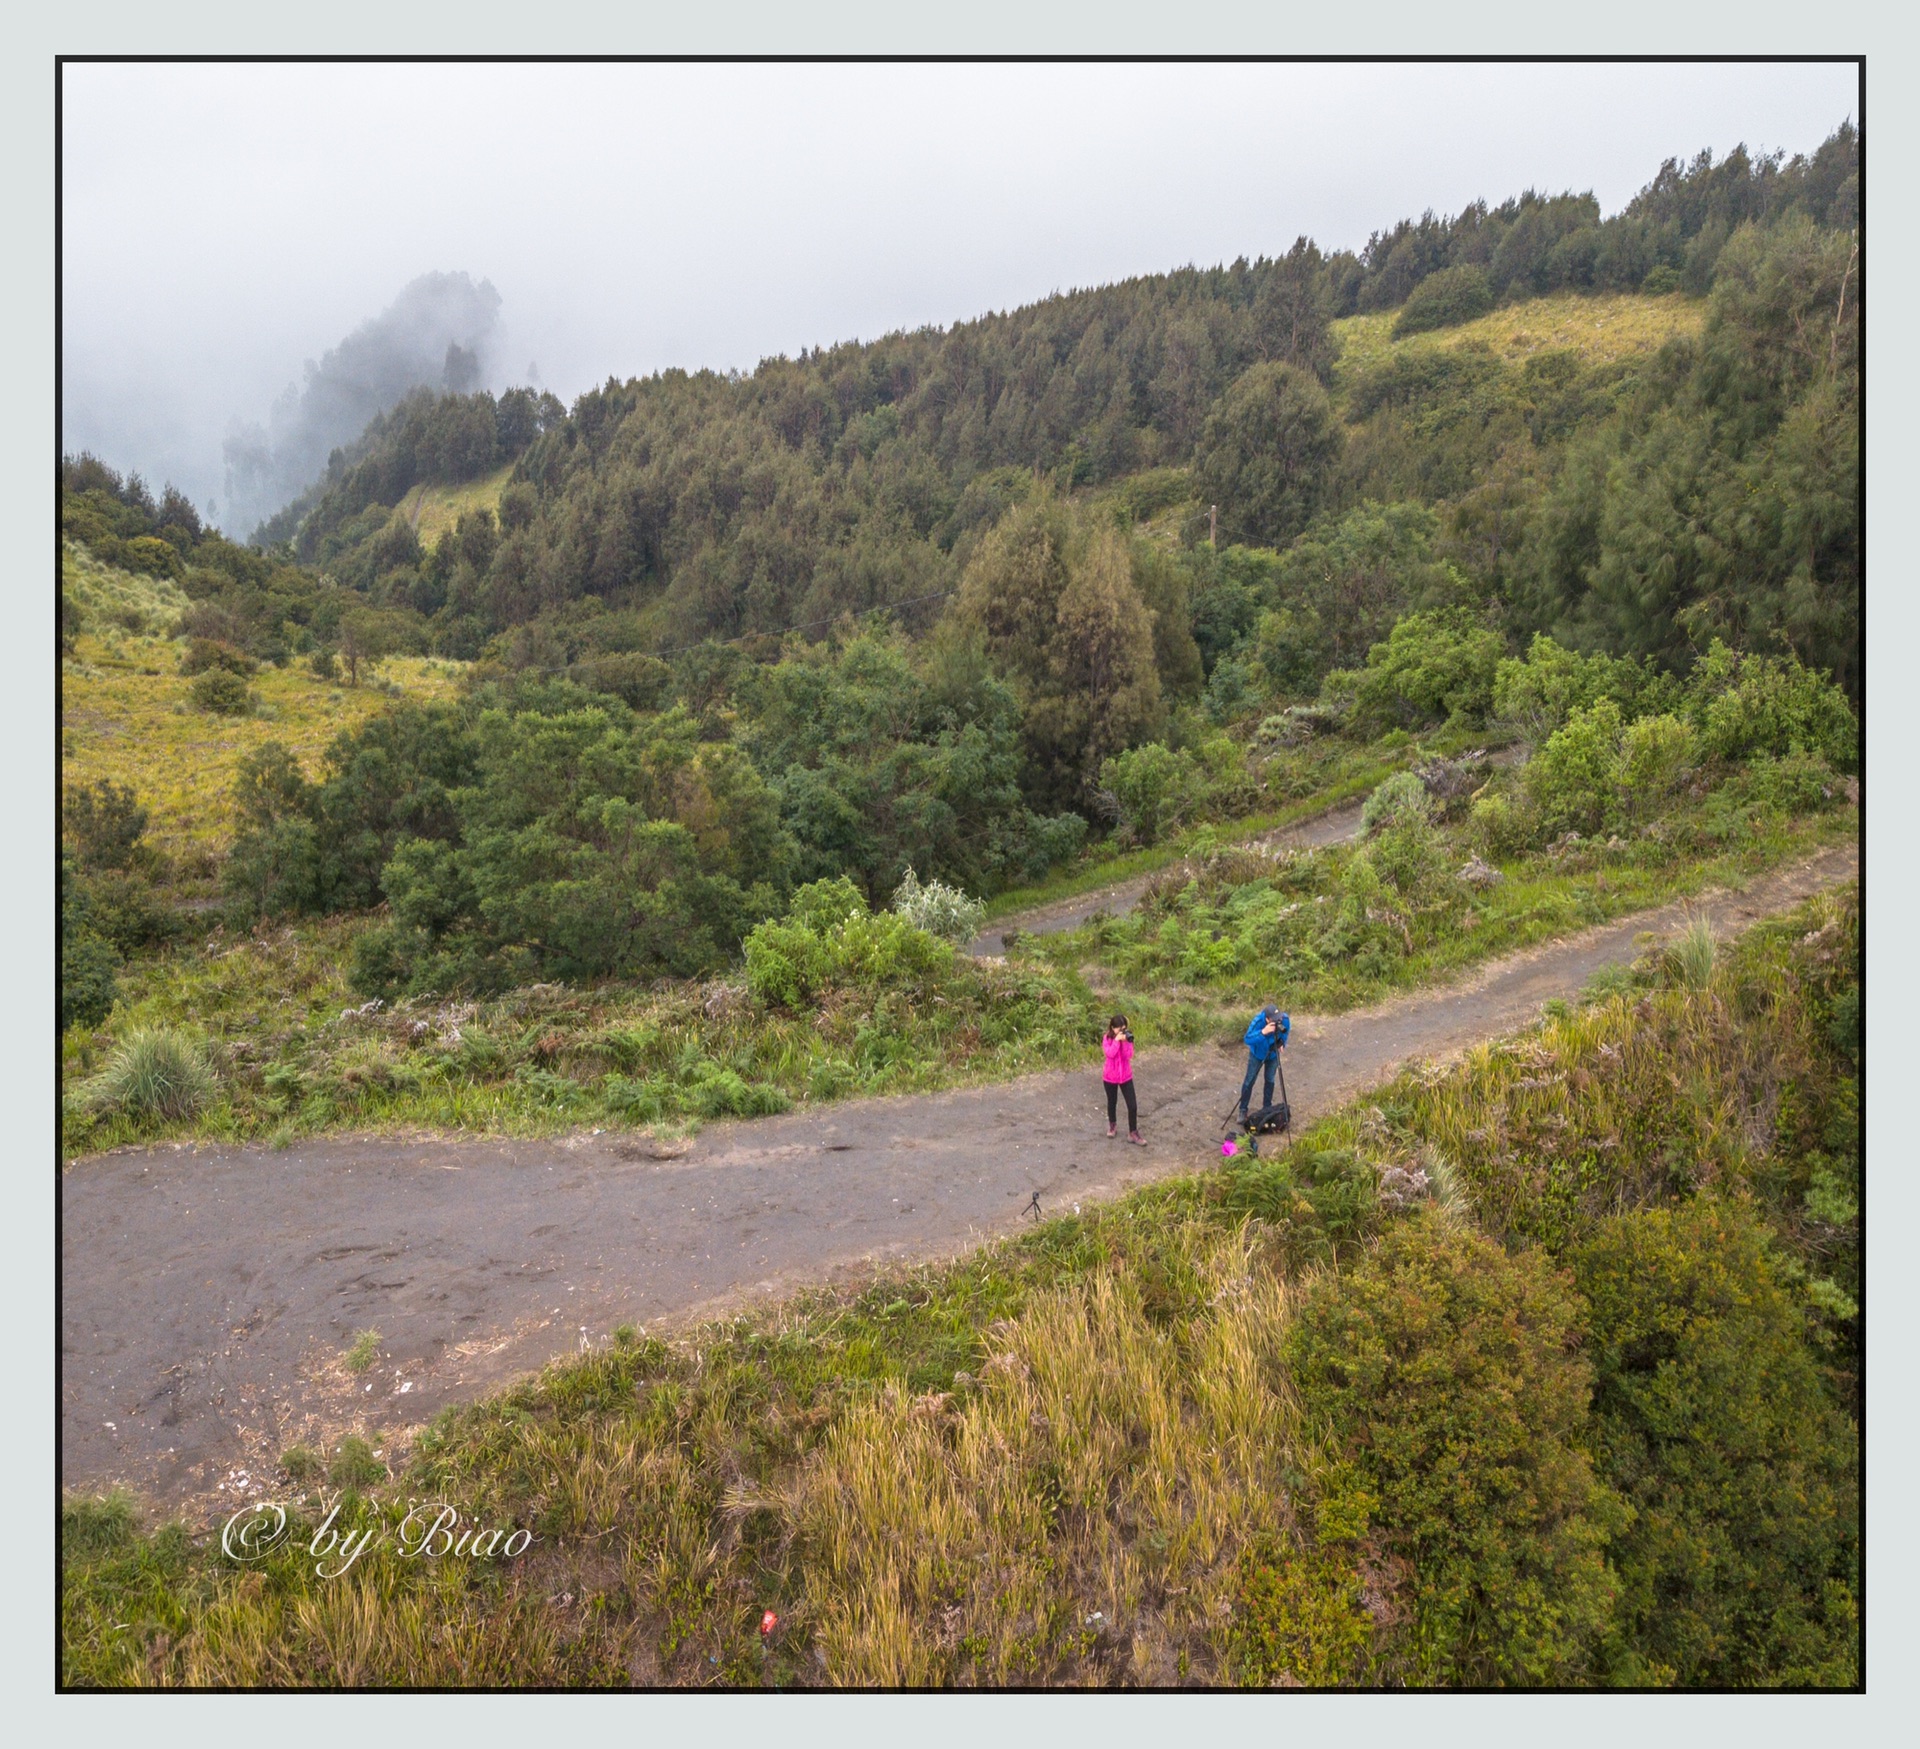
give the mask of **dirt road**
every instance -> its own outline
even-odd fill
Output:
[[[1068,931],[1101,914],[1124,916],[1136,906],[1149,883],[1166,871],[1155,871],[999,919],[975,939],[969,951],[978,956],[1004,954],[1007,931],[1042,935]],[[1363,801],[1355,802],[1243,841],[1247,847],[1263,846],[1308,848],[1346,842],[1360,836]]]
[[[1138,1078],[1147,1148],[1107,1141],[1095,1066],[941,1094],[850,1102],[707,1129],[676,1159],[615,1134],[534,1141],[327,1140],[273,1152],[261,1147],[166,1147],[84,1160],[63,1174],[63,1480],[90,1490],[123,1480],[151,1499],[209,1516],[221,1499],[248,1496],[286,1445],[363,1426],[379,1444],[458,1401],[630,1322],[678,1321],[881,1261],[948,1255],[1016,1227],[1034,1192],[1049,1215],[1206,1162],[1242,1068],[1238,1044],[1143,1052]],[[1443,1057],[1534,1019],[1547,998],[1573,995],[1600,966],[1633,959],[1639,930],[1672,933],[1684,920],[1678,905],[1606,926],[1486,967],[1465,983],[1337,1017],[1296,1016],[1287,1068],[1295,1109],[1309,1119],[1381,1081],[1409,1060]],[[1856,873],[1856,850],[1828,851],[1698,906],[1724,934]],[[380,1330],[380,1358],[357,1378],[337,1364],[356,1331]]]

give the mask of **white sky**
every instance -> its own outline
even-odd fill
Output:
[[[1611,213],[1669,157],[1735,146],[1808,152],[1858,106],[1853,65],[1200,65],[68,66],[64,105],[65,442],[208,496],[219,491],[219,443],[231,418],[260,418],[282,386],[424,270],[466,270],[501,292],[510,378],[537,360],[542,381],[568,399],[594,382],[674,365],[749,368],[764,355],[1013,307],[1058,289],[1281,250],[1303,231],[1327,247],[1355,247],[1398,218],[1537,188],[1591,190]]]

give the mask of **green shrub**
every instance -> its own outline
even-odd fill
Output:
[[[216,1090],[215,1076],[199,1047],[183,1035],[164,1029],[134,1031],[116,1048],[105,1070],[87,1086],[88,1102],[95,1110],[175,1122],[193,1116],[211,1100]]]
[[[840,877],[815,881],[802,886],[795,892],[788,906],[788,920],[817,933],[824,933],[854,917],[868,915],[869,908],[865,898],[849,877]]]
[[[230,644],[211,638],[196,636],[190,638],[178,664],[181,675],[196,675],[218,669],[244,677],[251,675],[257,666],[252,658]]]
[[[90,930],[79,929],[63,934],[60,974],[59,1023],[62,1031],[74,1026],[96,1027],[108,1016],[118,996],[117,974],[122,960],[111,944]]]
[[[1624,1683],[1690,1686],[1849,1686],[1859,1679],[1858,1569],[1861,1533],[1856,1431],[1833,1402],[1759,1220],[1746,1206],[1704,1197],[1685,1204],[1610,1218],[1569,1256],[1589,1307],[1590,1351],[1596,1370],[1593,1447],[1602,1472],[1633,1506],[1633,1520],[1615,1537],[1611,1560],[1622,1587],[1605,1659],[1607,1676]]]
[[[229,716],[244,716],[252,709],[253,695],[244,677],[222,668],[212,668],[200,674],[194,681],[190,691],[191,701],[196,709],[209,714]]]
[[[1729,801],[1755,806],[1767,812],[1792,817],[1814,813],[1834,804],[1842,793],[1842,782],[1824,758],[1798,750],[1778,759],[1764,753],[1754,754],[1747,769],[1726,786]]]
[[[1267,693],[1266,678],[1257,660],[1230,653],[1217,661],[1209,677],[1204,699],[1204,706],[1208,719],[1215,724],[1226,724],[1250,715],[1261,705]]]
[[[743,948],[749,989],[762,1004],[794,1010],[802,1010],[831,977],[832,956],[827,943],[819,933],[802,923],[770,920],[757,926],[746,938]]]
[[[1624,796],[1625,808],[1636,817],[1644,819],[1658,813],[1677,793],[1693,759],[1694,739],[1688,724],[1670,714],[1645,717],[1627,725],[1621,736],[1616,780]]]
[[[1471,841],[1482,856],[1495,863],[1518,856],[1536,840],[1540,833],[1539,815],[1523,789],[1517,796],[1497,789],[1474,800],[1469,813],[1468,830]]]
[[[1186,750],[1176,753],[1158,743],[1148,743],[1110,758],[1100,768],[1099,783],[1123,837],[1146,846],[1157,842],[1164,833],[1191,818],[1206,798],[1205,776],[1196,760]]]
[[[155,898],[152,888],[140,877],[115,871],[84,878],[77,884],[87,911],[88,927],[124,955],[171,940],[179,931],[179,920],[174,912]]]
[[[1538,1249],[1512,1256],[1481,1235],[1431,1212],[1394,1222],[1356,1269],[1322,1278],[1307,1295],[1288,1337],[1288,1359],[1307,1423],[1327,1426],[1342,1457],[1363,1475],[1379,1533],[1412,1564],[1415,1616],[1407,1641],[1410,1680],[1464,1684],[1538,1684],[1580,1680],[1612,1614],[1616,1588],[1602,1557],[1606,1539],[1623,1522],[1617,1499],[1595,1476],[1586,1448],[1589,1369],[1577,1356],[1581,1307],[1566,1281]]]
[[[786,919],[760,923],[746,936],[744,951],[749,989],[763,1003],[796,1011],[805,1008],[830,984],[874,988],[917,980],[951,967],[954,948],[894,913],[874,915],[850,880],[842,877],[808,884],[795,893]]]
[[[1616,814],[1620,766],[1621,712],[1612,698],[1602,698],[1587,710],[1575,709],[1524,768],[1524,782],[1546,832],[1575,829],[1584,833],[1599,832]]]
[[[142,535],[125,541],[120,556],[123,568],[136,573],[166,578],[176,578],[183,574],[184,567],[179,554],[171,544],[157,537]]]
[[[1381,878],[1405,899],[1428,894],[1450,865],[1449,846],[1440,831],[1429,821],[1412,812],[1401,815],[1371,842],[1364,854],[1380,874]]]
[[[1779,758],[1794,752],[1817,755],[1842,772],[1857,768],[1860,728],[1844,693],[1822,674],[1805,668],[1797,659],[1739,655],[1716,639],[1689,679],[1687,695],[1705,753],[1731,762],[1763,753]]]
[[[87,870],[127,869],[134,861],[149,820],[148,810],[139,804],[134,789],[105,779],[65,792],[62,823],[75,842],[79,864]]]
[[[1393,323],[1393,338],[1464,324],[1490,312],[1494,306],[1493,291],[1485,273],[1479,266],[1467,265],[1441,269],[1422,280],[1413,290]]]
[[[1611,698],[1626,718],[1665,708],[1676,692],[1670,679],[1625,658],[1577,654],[1544,634],[1536,634],[1524,659],[1503,659],[1497,666],[1492,689],[1492,711],[1498,719],[1523,729],[1538,743],[1564,724],[1574,710],[1590,708],[1603,698]]]
[[[1348,1686],[1365,1682],[1376,1624],[1366,1605],[1362,1577],[1340,1552],[1272,1544],[1270,1539],[1244,1552],[1238,1565],[1229,1648],[1240,1685],[1265,1688],[1283,1677],[1302,1687]]]
[[[1466,724],[1483,722],[1492,708],[1494,677],[1506,653],[1501,635],[1456,609],[1409,614],[1395,624],[1385,642],[1371,646],[1365,667],[1353,677],[1354,725],[1370,732],[1451,721]]]
[[[1362,808],[1362,827],[1366,834],[1382,831],[1409,819],[1430,821],[1434,813],[1434,801],[1422,780],[1412,772],[1400,771],[1388,777],[1371,792]]]

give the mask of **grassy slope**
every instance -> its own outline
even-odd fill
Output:
[[[1583,295],[1566,293],[1502,307],[1469,323],[1394,340],[1391,331],[1398,312],[1390,311],[1341,319],[1331,326],[1339,346],[1338,376],[1383,363],[1393,352],[1441,350],[1482,344],[1511,364],[1543,351],[1568,349],[1595,363],[1608,363],[1655,350],[1674,334],[1698,334],[1705,318],[1705,302],[1676,294],[1655,297],[1638,294]]]
[[[108,569],[76,554],[69,592],[86,604],[148,613],[149,635],[108,623],[107,612],[88,613],[88,627],[62,665],[62,783],[67,788],[104,778],[132,786],[151,813],[150,842],[191,867],[225,844],[231,829],[231,783],[240,759],[270,740],[284,741],[316,776],[319,755],[336,734],[378,712],[391,696],[378,685],[349,686],[318,680],[298,659],[283,669],[265,667],[251,679],[259,703],[255,715],[242,718],[215,717],[192,709],[190,679],[177,672],[183,643],[152,631],[168,630],[188,603],[176,588]],[[462,665],[437,659],[395,658],[382,665],[379,678],[415,698],[451,696]]]
[[[433,549],[443,535],[451,531],[461,515],[476,509],[496,510],[515,465],[510,463],[490,475],[455,486],[420,484],[404,495],[397,510],[412,522],[423,548]]]
[[[242,1572],[182,1526],[140,1534],[130,1501],[70,1503],[64,1522],[63,1674],[70,1683],[1096,1684],[1247,1681],[1244,1556],[1276,1537],[1298,1550],[1299,1606],[1282,1664],[1336,1682],[1344,1666],[1319,1654],[1349,1641],[1390,1676],[1413,1631],[1409,1571],[1378,1543],[1322,1545],[1326,1500],[1348,1485],[1292,1390],[1282,1347],[1301,1289],[1396,1217],[1371,1188],[1390,1165],[1427,1175],[1439,1205],[1423,1217],[1561,1238],[1602,1214],[1670,1196],[1674,1158],[1698,1162],[1692,1181],[1768,1197],[1789,1246],[1807,1173],[1805,1129],[1846,1130],[1851,1086],[1821,1054],[1824,1019],[1803,992],[1831,970],[1854,900],[1841,894],[1757,930],[1713,990],[1660,989],[1658,976],[1440,1074],[1411,1075],[1306,1131],[1286,1155],[1160,1185],[944,1265],[904,1269],[665,1343],[617,1331],[614,1345],[438,1422],[391,1477],[360,1448],[318,1458],[364,1469],[344,1519],[386,1524],[390,1537],[344,1578],[320,1579],[294,1550]],[[443,1499],[484,1524],[529,1527],[538,1539],[524,1559],[425,1562],[396,1556],[391,1533],[411,1498]],[[277,1493],[311,1527],[334,1494],[297,1453]],[[1373,1601],[1354,1614],[1357,1577]]]

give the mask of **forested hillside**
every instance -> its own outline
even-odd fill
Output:
[[[567,407],[524,389],[403,400],[246,547],[89,455],[64,466],[62,1041],[65,1158],[156,1140],[635,1130],[671,1150],[701,1121],[1081,1067],[1120,1004],[1151,1068],[1181,1045],[1238,1044],[1253,1001],[1325,1017],[1784,868],[1844,867],[1861,809],[1859,137],[1844,126],[1810,159],[1671,163],[1615,218],[1571,194],[1401,223],[1356,255],[1287,254],[1141,278],[957,325],[715,371],[608,383]],[[1706,919],[1453,1071],[1414,1071],[1275,1149],[1032,1229],[1017,1244],[671,1344],[635,1332],[431,1429],[285,1450],[274,1481],[297,1514],[371,1525],[427,1493],[486,1503],[546,1538],[537,1560],[470,1585],[379,1554],[319,1590],[289,1555],[244,1573],[116,1498],[67,1510],[64,1667],[72,1682],[1855,1685],[1860,1659],[1861,1011],[1858,893],[1839,890],[1722,954]],[[1022,908],[1069,894],[1080,925],[1022,937]],[[172,765],[220,771],[220,807],[172,781]],[[1334,817],[1358,834],[1283,844],[1273,834]],[[971,951],[989,904],[1004,953]],[[1138,905],[1093,911],[1124,873]]]
[[[438,649],[471,657],[504,627],[521,629],[512,650],[550,666],[588,649],[652,648],[816,622],[890,603],[916,603],[956,585],[978,538],[1013,501],[1133,481],[1126,507],[1186,506],[1178,530],[1191,544],[1217,502],[1223,540],[1283,549],[1311,523],[1329,531],[1367,504],[1421,503],[1439,512],[1434,543],[1513,626],[1684,663],[1714,633],[1795,649],[1858,691],[1850,637],[1859,562],[1851,539],[1859,282],[1854,241],[1858,139],[1844,127],[1810,160],[1670,164],[1620,215],[1601,223],[1590,199],[1526,197],[1379,232],[1361,255],[1324,256],[1304,238],[1282,257],[1141,278],[959,325],[766,361],[746,378],[673,372],[588,393],[563,420],[524,395],[416,405],[376,432],[299,528],[297,552],[426,617]],[[1395,334],[1432,333],[1553,292],[1614,290],[1707,301],[1704,324],[1648,357],[1598,363],[1567,347],[1514,359],[1477,347],[1390,355],[1340,371],[1342,319],[1396,308]],[[424,555],[385,511],[424,473],[459,479],[495,466],[495,457],[519,457],[495,527]]]

